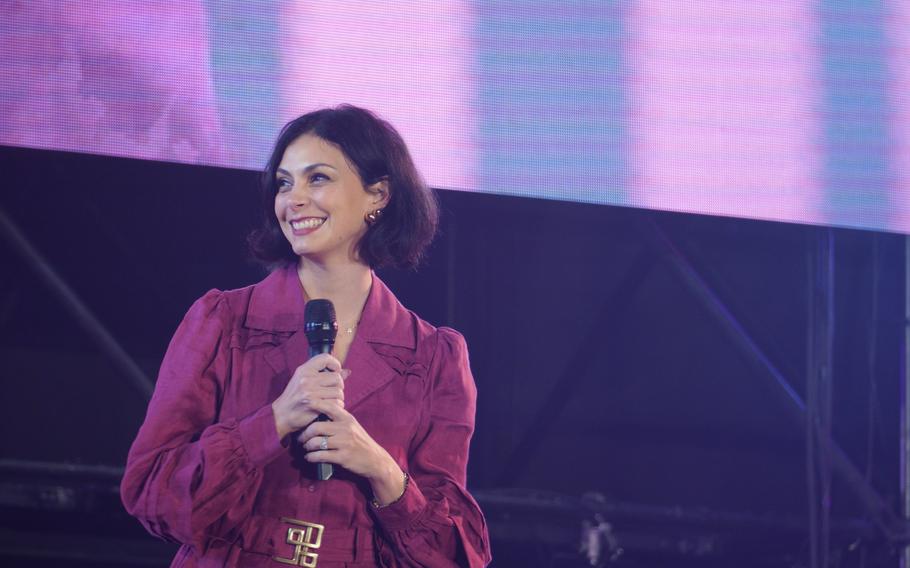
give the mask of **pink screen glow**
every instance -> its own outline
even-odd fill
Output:
[[[211,80],[206,20],[201,2],[145,2],[141,4],[111,0],[87,2],[41,1],[3,4],[0,79],[2,83],[0,143],[162,160],[230,165],[229,153],[222,143],[218,113]],[[181,23],[173,27],[160,24],[173,18]]]
[[[477,187],[473,175],[477,169],[471,106],[474,89],[470,77],[471,64],[470,11],[455,2],[421,3],[415,11],[410,1],[370,2],[347,1],[326,3],[299,0],[281,3],[281,121],[289,120],[308,111],[345,102],[370,108],[383,116],[402,132],[416,162],[437,188],[471,189]],[[304,27],[294,22],[308,22]]]
[[[893,46],[889,54],[889,69],[894,75],[889,93],[893,109],[891,124],[891,131],[894,141],[890,149],[890,155],[893,164],[894,176],[895,209],[892,226],[903,232],[910,233],[910,64],[910,32],[910,2],[897,2],[893,9],[894,11],[888,30]]]
[[[820,177],[819,150],[820,141],[815,54],[811,40],[818,33],[811,25],[810,2],[748,2],[734,6],[723,0],[694,2],[640,2],[631,14],[633,33],[628,51],[634,75],[631,81],[631,156],[634,205],[646,208],[680,210],[732,216],[798,221],[818,218]]]
[[[428,182],[435,187],[739,217],[910,232],[910,4],[897,0],[870,3],[757,0],[685,2],[675,1],[525,3],[517,0],[413,2],[293,1],[38,0],[0,3],[0,144],[254,169],[262,168],[278,129],[290,118],[319,107],[347,102],[372,108],[399,128]]]

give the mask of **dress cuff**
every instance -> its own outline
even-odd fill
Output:
[[[390,531],[399,530],[409,527],[415,520],[424,513],[427,505],[426,499],[413,477],[411,476],[404,493],[397,501],[387,506],[377,509],[373,508],[373,511],[380,523],[385,529]]]
[[[240,420],[238,428],[242,444],[253,465],[257,467],[263,467],[280,455],[286,449],[282,444],[276,429],[273,408],[269,404],[264,406],[254,413]]]

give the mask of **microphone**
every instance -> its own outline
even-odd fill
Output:
[[[304,317],[304,330],[309,346],[309,358],[324,353],[330,353],[334,345],[337,332],[337,324],[334,306],[330,300],[324,299],[312,299],[306,303]],[[317,475],[319,480],[328,480],[333,474],[333,465],[329,463],[317,463]],[[323,413],[316,418],[317,422],[330,420]]]

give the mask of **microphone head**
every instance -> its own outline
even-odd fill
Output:
[[[311,346],[324,345],[333,346],[337,332],[337,324],[334,306],[330,300],[324,299],[312,299],[306,303],[304,316],[305,322],[305,333],[308,342]]]

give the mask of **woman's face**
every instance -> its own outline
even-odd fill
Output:
[[[298,138],[287,147],[276,173],[277,192],[275,198],[275,211],[280,227],[295,253],[321,262],[357,260],[356,245],[367,229],[364,217],[366,213],[384,205],[388,195],[383,181],[367,190],[358,175],[338,147],[314,135],[307,134]]]

